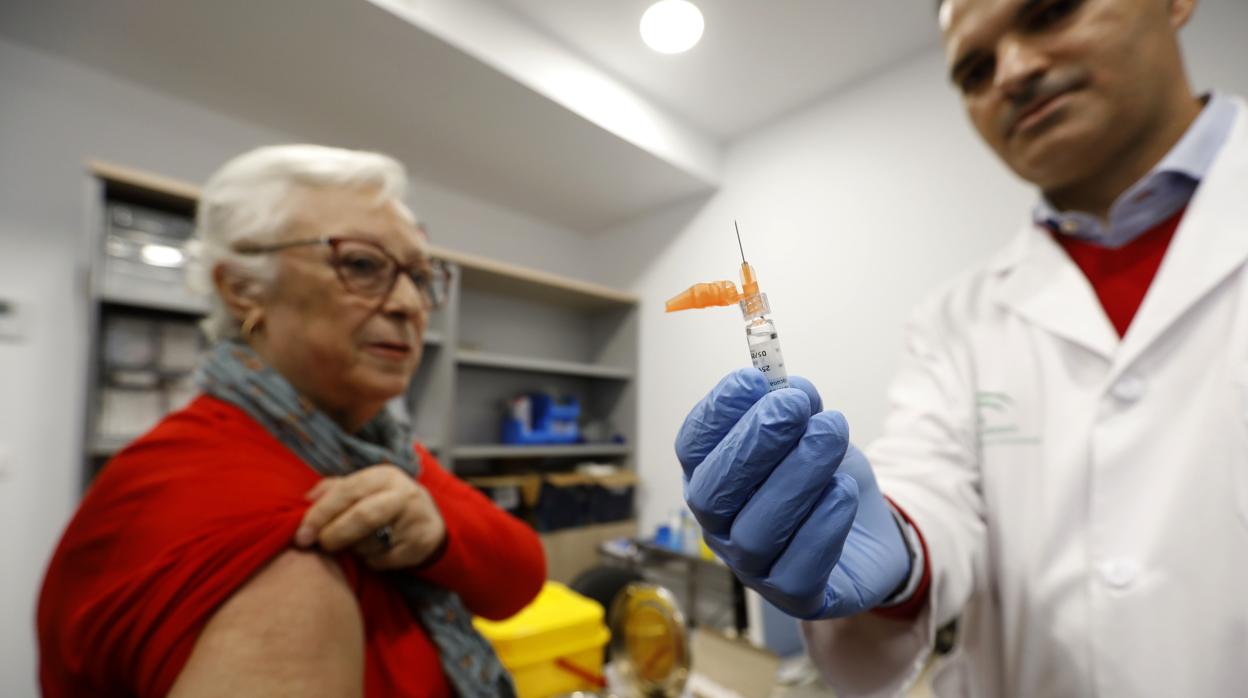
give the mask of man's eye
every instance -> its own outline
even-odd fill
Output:
[[[965,93],[972,93],[976,91],[986,83],[991,77],[993,70],[993,62],[989,60],[980,60],[971,65],[958,76],[958,84],[961,90]]]
[[[1073,13],[1081,4],[1081,0],[1056,0],[1036,10],[1028,19],[1027,26],[1033,30],[1041,30],[1046,29],[1058,23]]]

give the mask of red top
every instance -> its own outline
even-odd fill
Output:
[[[1170,242],[1186,210],[1181,209],[1168,219],[1119,248],[1109,248],[1055,233],[1054,237],[1090,282],[1107,315],[1120,337],[1124,336],[1156,274]]]
[[[45,696],[164,696],[188,659],[199,634],[217,608],[267,562],[289,547],[309,501],[303,496],[321,477],[241,410],[215,398],[202,396],[117,455],[98,476],[66,530],[47,570],[37,612],[42,690]],[[429,490],[446,523],[448,542],[438,560],[411,573],[458,593],[472,613],[495,620],[511,616],[536,596],[545,579],[545,560],[539,539],[528,526],[500,509],[474,489],[444,471],[426,450],[416,447],[422,465],[418,481]],[[365,696],[451,696],[433,644],[392,585],[346,552],[335,557],[359,601],[366,633]]]

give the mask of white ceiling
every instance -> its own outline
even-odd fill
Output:
[[[705,32],[701,42],[684,55],[663,55],[648,49],[637,32],[641,14],[655,0],[490,0],[508,8],[581,55],[629,83],[706,133],[722,140],[733,139],[918,52],[935,46],[940,39],[932,0],[692,0],[704,14]]]
[[[0,0],[0,35],[302,139],[382,150],[402,159],[416,176],[587,234],[718,186],[719,156],[725,142],[935,43],[936,33],[928,0],[699,0],[708,24],[702,43],[683,56],[664,57],[643,48],[636,31],[644,0],[70,0]]]

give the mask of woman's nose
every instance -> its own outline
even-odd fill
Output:
[[[383,313],[414,317],[422,315],[428,312],[429,304],[425,296],[417,286],[414,280],[407,273],[399,273],[394,284],[382,307]]]

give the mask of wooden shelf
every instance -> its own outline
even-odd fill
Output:
[[[190,182],[147,172],[138,169],[97,160],[88,160],[86,165],[89,172],[103,180],[135,189],[162,195],[175,199],[179,199],[192,204],[197,201],[200,195],[200,187]]]
[[[631,371],[615,367],[583,363],[512,356],[510,355],[461,349],[456,354],[456,360],[460,365],[505,370],[514,370],[541,373],[619,380],[630,380],[633,376]]]
[[[566,457],[585,457],[604,456],[608,457],[627,456],[632,452],[632,447],[626,444],[608,443],[595,444],[582,444],[554,445],[527,445],[493,444],[467,445],[457,446],[452,449],[453,456],[458,459],[549,458]]]
[[[431,253],[434,257],[458,265],[466,285],[493,293],[524,298],[535,301],[589,310],[630,307],[640,303],[638,296],[595,284],[484,258],[431,245]]]
[[[459,265],[461,273],[471,286],[505,294],[521,296],[537,301],[587,309],[634,306],[640,303],[639,296],[596,284],[431,245],[430,250],[433,257]],[[127,187],[138,189],[193,203],[199,199],[201,188],[193,183],[99,160],[89,160],[86,165],[88,171],[102,180]]]

